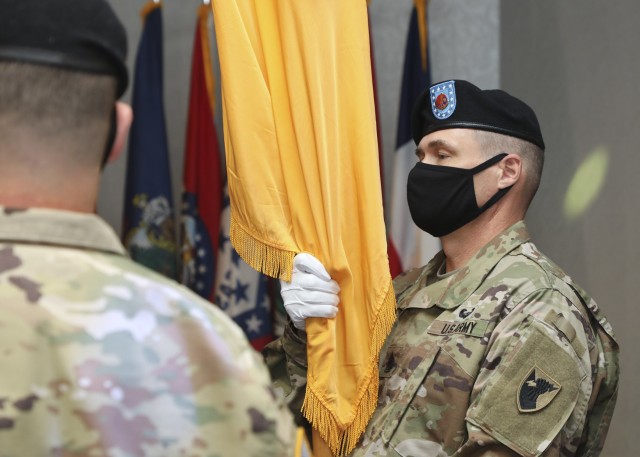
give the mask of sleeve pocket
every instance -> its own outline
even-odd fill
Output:
[[[565,424],[576,406],[582,383],[588,374],[571,346],[558,335],[553,328],[541,321],[534,319],[525,323],[513,337],[518,339],[509,351],[515,351],[512,356],[506,355],[494,374],[495,379],[480,393],[468,411],[467,420],[522,456],[533,457],[541,455],[548,447]]]

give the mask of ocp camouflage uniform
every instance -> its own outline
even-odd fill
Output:
[[[398,319],[381,353],[378,406],[361,441],[351,455],[362,456],[595,456],[601,452],[616,400],[618,381],[618,349],[611,327],[594,302],[530,242],[524,223],[520,221],[482,248],[466,266],[439,280],[437,272],[445,259],[441,252],[427,266],[404,273],[394,283],[398,301]],[[297,408],[303,395],[305,354],[302,337],[289,328],[284,337],[271,345],[265,353],[278,387]]]
[[[49,210],[13,210],[0,208],[0,457],[87,456],[139,457],[144,456],[293,456],[297,432],[288,409],[275,399],[266,368],[237,326],[219,310],[182,287],[130,261],[113,231],[96,216]]]

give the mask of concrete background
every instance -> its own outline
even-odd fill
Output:
[[[640,397],[635,390],[640,382],[640,366],[632,348],[640,322],[634,285],[640,266],[638,201],[640,197],[637,175],[640,170],[637,135],[640,119],[640,92],[635,81],[640,68],[639,51],[633,46],[640,41],[640,3],[624,0],[619,2],[532,0],[432,0],[429,7],[432,74],[433,81],[456,78],[469,79],[484,88],[502,87],[529,102],[538,114],[548,148],[543,183],[527,221],[537,244],[594,296],[612,322],[622,348],[622,384],[618,404],[603,457],[624,457],[637,455],[633,439],[640,431]],[[166,0],[164,8],[165,62],[165,104],[175,204],[179,208],[192,41],[199,0]],[[387,192],[391,184],[390,165],[395,143],[398,101],[407,27],[412,0],[373,0],[370,10],[377,69]],[[569,218],[564,207],[569,184],[580,166],[595,149],[605,152],[609,165],[601,190],[583,213]],[[118,231],[121,223],[126,157],[106,169],[98,210]],[[132,68],[141,29],[140,11],[145,0],[110,0],[127,27],[130,40],[129,64]],[[596,179],[587,175],[585,194]]]

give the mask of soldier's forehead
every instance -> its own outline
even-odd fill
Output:
[[[443,148],[455,151],[460,151],[467,150],[471,147],[477,147],[479,144],[478,139],[475,133],[477,131],[471,129],[454,128],[450,129],[445,129],[436,131],[424,136],[420,142],[418,147],[422,150]]]

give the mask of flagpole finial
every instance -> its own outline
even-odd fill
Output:
[[[427,72],[428,60],[428,6],[429,0],[414,0],[414,6],[416,10],[420,39],[420,44],[422,60],[422,65],[423,71]]]

